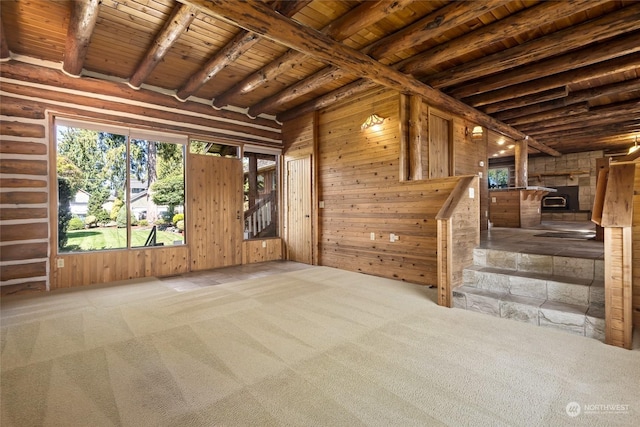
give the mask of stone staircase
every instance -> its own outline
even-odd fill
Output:
[[[604,341],[604,265],[602,260],[512,252],[489,249],[474,249],[474,265],[464,270],[463,284],[453,290],[453,307],[484,313],[498,317],[512,319],[540,326],[553,328]]]

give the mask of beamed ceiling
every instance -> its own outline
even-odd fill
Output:
[[[1,2],[2,42],[1,57],[4,61],[26,57],[58,63],[68,75],[121,80],[136,88],[141,86],[174,94],[179,100],[206,99],[216,108],[243,108],[249,116],[275,116],[280,123],[378,86],[422,95],[431,105],[457,114],[514,139],[528,138],[530,152],[554,155],[593,150],[612,153],[626,150],[640,133],[640,1],[569,0],[565,1],[505,0],[453,1],[352,1],[310,0],[306,1],[170,0],[5,0]]]

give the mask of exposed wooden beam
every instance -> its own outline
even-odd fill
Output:
[[[268,112],[273,108],[279,105],[283,104],[314,90],[328,83],[341,78],[349,73],[336,67],[332,66],[323,69],[311,76],[295,84],[288,87],[284,90],[276,94],[266,98],[249,108],[247,113],[249,117],[255,118],[261,113]]]
[[[517,97],[496,103],[490,104],[482,107],[481,110],[488,114],[492,114],[499,111],[515,109],[538,104],[549,101],[561,99],[567,96],[569,92],[567,86],[560,87],[547,90],[537,93]],[[494,117],[498,118],[496,114]]]
[[[587,126],[595,122],[601,125],[625,121],[631,118],[640,119],[640,101],[635,100],[633,101],[609,106],[602,108],[594,109],[588,112],[567,117],[561,117],[540,122],[523,125],[518,127],[523,131],[533,135],[545,130],[554,131],[561,131],[569,129],[574,129]]]
[[[563,18],[594,6],[594,2],[590,0],[581,0],[574,2],[545,2],[499,21],[480,28],[454,40],[437,46],[394,66],[408,72],[420,70],[422,67],[429,68],[451,59],[452,55],[461,56],[474,50],[499,41],[504,37],[514,37],[527,31],[536,29],[547,22],[550,15]],[[478,4],[474,2],[459,2],[440,9],[428,15],[418,22],[425,27],[421,33],[418,26],[410,26],[361,50],[378,60],[388,52],[394,53],[406,48],[401,42],[408,40],[418,43],[424,41],[424,37],[437,37],[452,24],[459,24],[458,19],[449,18],[441,19],[444,15],[454,15],[458,18],[462,17],[469,20],[476,18],[486,12],[473,13]],[[290,112],[282,113],[279,117],[294,117],[300,111],[307,112],[329,105],[331,99],[337,100],[344,98],[340,88],[335,91],[321,97],[317,101],[310,101],[296,107]],[[303,85],[310,90],[320,87],[322,81],[315,83],[312,79]],[[365,85],[360,84],[349,88],[348,91],[352,96],[356,90],[368,90]],[[465,7],[474,9],[469,13],[463,13]],[[441,21],[439,26],[434,24]]]
[[[72,76],[79,76],[82,71],[84,62],[97,21],[101,0],[87,0],[85,1],[72,1],[70,19],[67,31],[63,65],[62,68],[64,72]]]
[[[10,55],[10,50],[7,43],[4,31],[4,25],[3,27],[1,16],[0,18],[0,61],[6,60],[10,59],[11,53]]]
[[[465,98],[490,91],[504,88],[509,86],[574,69],[577,69],[628,55],[640,52],[640,31],[622,36],[615,40],[597,45],[588,47],[527,66],[520,67],[503,73],[499,73],[448,92],[456,98]],[[441,86],[445,85],[440,77]]]
[[[475,123],[485,126],[515,139],[521,139],[527,137],[523,133],[439,91],[428,86],[414,78],[381,63],[312,29],[287,19],[274,12],[262,3],[252,0],[244,2],[226,2],[222,0],[185,0],[189,4],[199,7],[203,12],[212,14],[250,31],[258,32],[268,38],[352,73],[369,79],[389,88],[403,92],[411,92],[422,97],[435,107],[443,109]],[[536,142],[530,138],[530,145],[551,155],[560,156],[559,152]]]
[[[492,0],[481,5],[471,2],[454,2],[429,14],[418,22],[372,44],[360,50],[363,53],[367,54],[375,59],[379,59],[390,54],[394,54],[411,46],[439,36],[452,28],[476,18],[504,4],[506,0]],[[311,76],[260,102],[249,108],[248,115],[254,117],[263,112],[268,112],[274,107],[285,103],[321,87],[329,81],[342,77],[347,73],[335,67],[327,67]]]
[[[469,98],[464,101],[471,106],[477,107],[531,94],[536,93],[587,80],[604,77],[628,71],[634,70],[640,66],[640,54],[636,53],[611,60],[580,68],[533,80],[528,81],[500,89],[480,94]]]
[[[378,86],[376,82],[365,79],[359,79],[329,93],[299,105],[283,113],[277,115],[277,120],[282,123],[308,113],[328,106],[336,102],[353,97],[355,95]]]
[[[573,92],[562,98],[538,103],[532,103],[524,107],[511,109],[495,114],[494,117],[502,121],[506,121],[516,118],[539,114],[543,112],[580,103],[585,102],[605,96],[614,95],[618,93],[633,92],[640,91],[640,78],[636,78],[621,82]],[[483,108],[484,112],[489,112],[487,108]]]
[[[400,68],[403,72],[418,76],[431,72],[441,63],[451,60],[452,56],[458,57],[501,41],[505,38],[518,36],[529,31],[538,30],[538,28],[547,24],[551,15],[556,19],[562,19],[598,5],[592,1],[588,0],[580,0],[573,2],[544,2],[480,28],[450,41],[438,45],[406,60],[399,64]]]
[[[392,3],[382,0],[372,2],[365,2],[353,9],[342,17],[323,28],[322,33],[338,41],[343,40],[363,28],[403,8],[415,0],[400,0]],[[290,50],[261,69],[253,73],[223,93],[216,96],[212,103],[215,108],[223,108],[235,96],[248,93],[272,79],[295,64],[304,61],[305,54],[295,50]]]
[[[567,118],[567,120],[572,119],[569,117],[577,114],[585,113],[589,111],[589,105],[585,102],[577,104],[571,106],[548,110],[538,113],[507,120],[504,121],[512,126],[517,126],[530,123],[534,123],[553,119],[559,117]]]
[[[436,37],[451,29],[477,18],[509,2],[502,0],[490,0],[481,2],[454,2],[429,14],[415,23],[367,47],[364,52],[374,58],[379,59],[402,51],[420,44],[428,40]]]
[[[564,139],[565,138],[571,139],[576,137],[599,138],[607,137],[612,138],[624,137],[624,135],[637,131],[640,132],[640,123],[635,119],[628,119],[623,121],[619,121],[613,124],[605,125],[600,125],[592,127],[586,127],[582,126],[572,129],[560,131],[551,131],[542,129],[532,133],[541,140],[552,138]]]
[[[171,16],[155,39],[150,49],[146,52],[145,56],[129,80],[129,85],[133,88],[139,88],[142,84],[168,52],[179,37],[188,27],[194,19],[196,15],[196,10],[186,5],[176,5]]]
[[[178,89],[176,95],[178,99],[185,100],[196,92],[205,84],[227,66],[247,51],[261,39],[259,35],[241,29],[236,36],[221,49],[212,56],[207,63],[200,68],[196,73],[192,75],[182,87]],[[297,1],[277,2],[271,6],[284,16],[290,17],[294,15],[301,9],[308,4],[311,0]]]
[[[640,29],[640,2],[585,23],[567,28],[496,53],[460,65],[428,77],[425,82],[436,88],[445,88],[511,69],[518,73],[521,79],[525,79],[529,70],[534,71],[539,68],[547,75],[553,74],[572,68],[578,68],[615,57],[610,55],[622,56],[636,50],[628,50],[629,44],[621,42],[629,38],[640,46],[640,35],[632,36],[627,34]],[[502,79],[491,87],[481,83],[482,91],[497,89],[512,84]],[[618,44],[605,41],[624,34]],[[534,63],[551,57],[557,57],[540,65]],[[531,73],[532,78],[540,77],[540,73]],[[454,90],[452,94],[457,97],[464,97]],[[598,50],[598,43],[602,43],[602,48]],[[593,54],[597,50],[600,54]]]

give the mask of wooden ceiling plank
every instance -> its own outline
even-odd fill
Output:
[[[505,120],[506,123],[512,126],[517,126],[525,124],[534,123],[552,119],[561,116],[566,117],[578,114],[589,112],[589,105],[584,101],[583,103],[577,104],[567,107],[563,107],[542,112],[509,120]]]
[[[460,56],[491,43],[497,42],[505,37],[511,37],[526,31],[537,28],[548,21],[549,16],[560,18],[574,14],[588,8],[594,7],[594,2],[590,0],[582,0],[570,4],[563,2],[546,2],[523,11],[498,22],[488,25],[452,41],[439,45],[423,54],[418,55],[419,61],[423,66],[428,67],[450,58],[452,54]],[[411,32],[413,25],[389,37],[377,42],[361,51],[365,53],[369,52],[370,56],[377,58],[385,52],[393,53],[402,47],[397,40],[415,40],[417,36]],[[308,102],[296,107],[291,113],[279,115],[279,117],[288,117],[297,114],[298,108],[307,111],[314,106],[327,105],[330,99],[342,99],[342,94],[339,89],[335,94],[331,93],[322,97],[316,102]],[[418,22],[426,26],[435,21],[444,13],[443,9],[454,10],[460,13],[462,4],[445,7],[429,15]],[[400,68],[404,71],[411,71],[411,62],[404,61],[393,67]],[[432,30],[424,32],[432,37],[438,37],[442,32]],[[316,86],[312,81],[304,83],[310,88],[320,87],[321,82]],[[442,24],[435,29],[442,31],[449,29],[447,25]],[[377,53],[377,47],[388,44],[389,48],[382,49]],[[358,90],[366,90],[364,85],[357,85]],[[350,94],[354,94],[355,87],[347,89]],[[475,8],[475,3],[464,3]],[[566,90],[562,89],[562,96],[566,96]],[[453,20],[444,22],[460,24]],[[470,19],[479,15],[470,16],[464,15]]]
[[[221,49],[217,51],[199,71],[192,75],[183,86],[178,89],[176,96],[179,100],[184,101],[194,94],[205,84],[227,66],[231,63],[235,61],[257,43],[262,38],[258,35],[245,30],[241,30],[237,35]],[[277,2],[271,6],[284,16],[291,17],[308,4],[311,0],[297,1]]]
[[[448,91],[451,95],[459,99],[466,98],[494,90],[498,90],[513,85],[573,69],[581,68],[613,59],[634,53],[640,52],[640,31],[622,36],[613,41],[594,46],[591,46],[530,65],[510,70],[503,73],[497,73],[487,78],[478,80],[470,84]]]
[[[507,110],[507,112],[512,109],[525,108],[526,106],[539,105],[546,102],[551,102],[560,100],[566,97],[569,94],[567,86],[557,87],[545,91],[522,96],[492,104],[487,105],[482,107],[481,110],[488,114],[492,115],[497,112]],[[499,118],[495,114],[494,117]]]
[[[640,78],[636,78],[616,83],[569,93],[566,97],[546,102],[542,102],[535,104],[519,108],[511,109],[494,115],[494,117],[502,121],[505,121],[521,117],[525,117],[538,114],[546,111],[568,106],[582,102],[586,102],[604,96],[612,95],[623,92],[630,92],[640,90]],[[487,113],[487,109],[484,109]]]
[[[577,82],[599,78],[627,71],[633,70],[640,66],[640,54],[634,53],[585,67],[574,69],[560,73],[527,81],[507,87],[473,96],[464,101],[471,106],[478,107],[544,91]]]
[[[250,107],[247,112],[248,116],[253,118],[257,117],[260,113],[269,112],[272,108],[290,101],[325,85],[331,82],[341,78],[349,73],[333,66],[326,67],[309,77],[295,84],[288,87],[284,90],[272,96],[266,98]]]
[[[424,81],[433,87],[441,89],[502,72],[513,68],[520,76],[525,75],[527,70],[540,68],[548,75],[567,69],[568,64],[575,68],[601,61],[601,55],[591,55],[589,63],[582,53],[593,51],[595,43],[602,42],[603,48],[610,49],[606,40],[640,29],[640,2],[590,21],[555,32],[494,54],[483,57],[430,76]],[[612,52],[621,52],[629,45],[625,43],[618,43],[622,46],[610,46]],[[507,80],[503,86],[487,86],[482,83],[483,90],[491,90],[509,85]],[[566,52],[569,53],[544,63],[539,67],[536,63],[551,57],[555,57]],[[454,97],[465,97],[453,90]],[[640,36],[635,37],[636,43],[640,44]],[[577,49],[581,49],[579,53],[572,52]]]
[[[277,120],[282,123],[305,114],[328,106],[336,102],[350,98],[357,94],[378,86],[378,83],[365,79],[359,79],[351,83],[324,95],[299,105],[283,113],[277,115]]]
[[[188,27],[195,18],[196,14],[195,9],[185,5],[178,5],[174,10],[171,16],[156,38],[152,46],[147,52],[128,82],[129,86],[135,89],[139,88],[146,79],[152,72],[180,36]]]
[[[72,76],[79,76],[82,71],[84,62],[97,21],[101,0],[88,0],[86,1],[75,1],[71,2],[71,14],[67,32],[63,64],[62,68],[64,72]]]
[[[262,3],[256,1],[236,2],[226,2],[222,0],[184,0],[189,4],[199,7],[204,13],[211,13],[223,19],[232,21],[242,28],[259,33],[266,37],[352,73],[369,79],[389,88],[403,92],[410,92],[421,96],[434,107],[443,109],[475,123],[485,126],[515,139],[524,139],[527,135],[439,91],[428,86],[412,77],[380,63],[372,58],[342,44],[310,28],[303,26],[277,14]],[[528,142],[535,148],[555,156],[560,156],[561,153],[529,138]]]
[[[390,3],[385,1],[365,2],[352,10],[339,19],[323,28],[322,33],[330,37],[335,36],[337,41],[341,41],[365,27],[410,4],[414,0],[401,0]],[[215,97],[212,104],[215,108],[221,108],[228,104],[233,97],[250,92],[290,68],[296,63],[304,60],[305,55],[295,50],[290,50],[279,58],[253,73],[223,93]]]
[[[403,72],[418,76],[428,71],[433,67],[441,63],[452,59],[452,56],[460,57],[493,44],[498,43],[506,38],[518,36],[528,31],[536,30],[541,26],[548,24],[550,16],[559,20],[596,6],[592,0],[580,0],[575,2],[543,2],[506,18],[480,28],[455,39],[438,45],[397,64]]]
[[[365,49],[364,53],[374,58],[379,59],[402,51],[420,44],[430,39],[435,38],[449,30],[479,17],[509,2],[504,0],[490,0],[481,2],[454,2],[429,14],[417,22],[402,29],[392,35],[374,43]]]
[[[630,102],[613,105],[568,117],[561,117],[537,123],[532,123],[518,127],[523,132],[536,134],[544,130],[554,129],[556,131],[585,127],[590,124],[595,123],[599,125],[619,122],[627,120],[631,117],[637,119],[640,112],[640,101],[635,100]]]
[[[376,59],[423,42],[428,39],[437,37],[450,29],[476,18],[506,3],[504,0],[493,0],[482,4],[479,8],[478,3],[466,2],[454,2],[429,14],[416,23],[397,32],[390,36],[373,43],[359,51]],[[347,74],[334,67],[328,67],[274,95],[263,100],[248,109],[249,117],[254,117],[263,112],[268,112],[274,107],[285,103],[319,88],[328,83],[332,77],[338,78]]]

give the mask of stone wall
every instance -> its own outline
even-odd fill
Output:
[[[603,150],[579,153],[572,153],[557,157],[530,157],[528,165],[528,179],[529,185],[535,185],[553,188],[560,186],[579,186],[579,212],[543,212],[542,220],[589,220],[595,196],[597,174],[596,159],[604,157]]]

